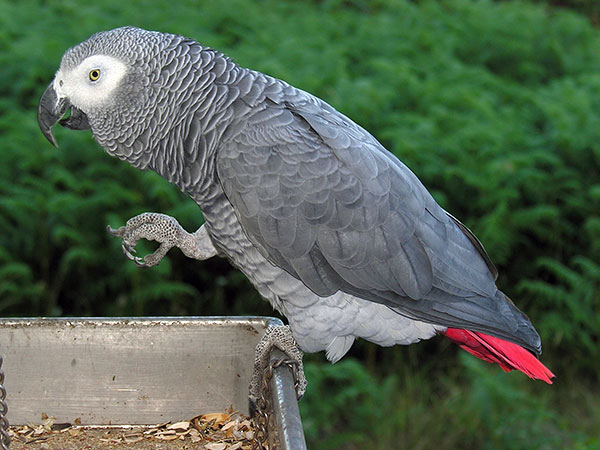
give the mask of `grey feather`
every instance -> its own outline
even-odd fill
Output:
[[[283,267],[320,295],[330,295],[341,290],[372,301],[382,302],[400,313],[416,319],[482,331],[516,341],[532,349],[538,348],[537,335],[531,326],[526,326],[526,337],[515,337],[499,313],[505,302],[495,286],[495,274],[483,248],[462,225],[440,208],[412,172],[390,154],[369,134],[330,107],[314,111],[320,100],[297,90],[293,98],[269,98],[275,103],[257,105],[260,128],[254,127],[255,119],[249,118],[247,127],[217,154],[217,169],[226,194],[234,207],[247,202],[246,197],[258,196],[259,208],[239,208],[238,217],[249,238],[273,263]],[[277,197],[286,206],[289,195],[277,188],[292,183],[294,172],[274,172],[259,158],[243,158],[258,152],[285,159],[294,154],[294,165],[304,182],[293,191],[298,210],[292,218],[281,218],[272,202]],[[269,173],[268,183],[250,193],[241,181],[245,176]],[[294,122],[279,123],[282,109],[293,114]],[[282,134],[296,137],[296,141],[283,142],[276,137]],[[521,315],[509,308],[512,319],[522,320]],[[302,244],[295,248],[295,242],[302,237]],[[242,158],[245,164],[235,163]]]

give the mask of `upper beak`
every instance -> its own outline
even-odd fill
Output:
[[[57,147],[56,141],[52,133],[52,127],[60,121],[60,125],[75,130],[90,130],[88,118],[81,110],[72,106],[66,98],[59,98],[54,88],[53,83],[51,83],[44,92],[40,100],[38,107],[38,121],[41,131],[51,144]],[[61,119],[69,108],[72,110],[68,118]]]
[[[38,107],[38,122],[42,132],[52,145],[58,147],[55,139],[52,133],[52,127],[61,119],[68,107],[68,102],[64,99],[59,99],[52,83],[51,82],[44,92],[40,100]]]

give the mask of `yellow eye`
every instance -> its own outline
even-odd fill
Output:
[[[101,73],[100,69],[91,69],[89,73],[89,79],[92,81],[97,81],[100,77]]]

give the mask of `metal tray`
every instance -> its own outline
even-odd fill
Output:
[[[50,318],[0,319],[0,352],[4,357],[5,387],[7,392],[8,420],[13,425],[40,422],[41,412],[54,417],[60,422],[73,422],[77,417],[83,425],[133,425],[152,424],[194,416],[199,413],[224,411],[231,406],[243,413],[248,414],[248,385],[252,373],[255,347],[267,327],[282,324],[278,319],[263,317],[155,317],[151,318]],[[284,365],[275,370],[271,385],[272,400],[275,429],[269,432],[276,437],[280,449],[306,449],[291,371]]]

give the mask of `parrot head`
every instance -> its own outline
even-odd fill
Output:
[[[58,146],[51,130],[57,123],[66,128],[78,130],[91,130],[94,137],[107,152],[123,159],[131,159],[131,151],[139,155],[143,142],[136,146],[134,143],[148,127],[157,105],[156,98],[160,96],[159,90],[164,87],[164,67],[168,65],[169,54],[173,58],[173,52],[165,51],[169,46],[173,47],[176,36],[129,27],[124,27],[95,34],[85,41],[69,49],[64,55],[54,79],[44,91],[38,106],[38,121],[41,131],[53,145]]]

